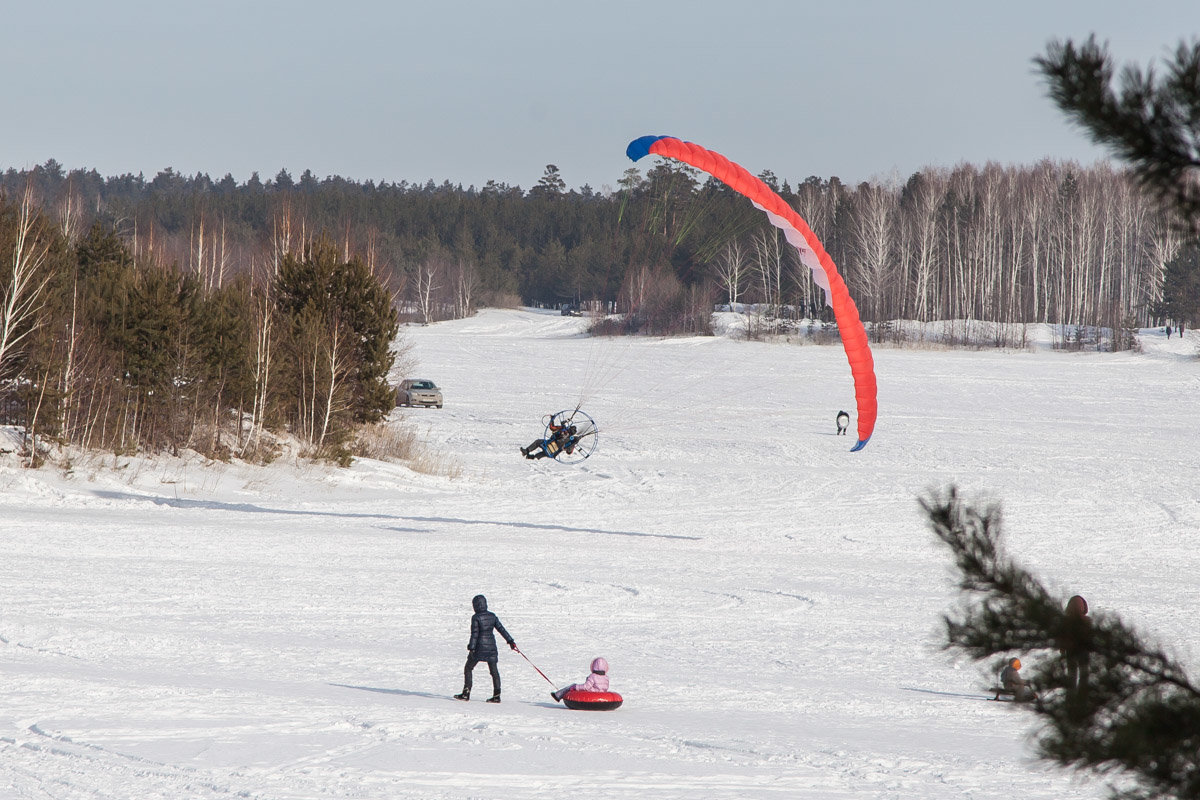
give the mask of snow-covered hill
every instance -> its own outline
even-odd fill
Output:
[[[836,411],[854,409],[849,371],[841,348],[759,343],[721,338],[596,340],[580,335],[580,319],[493,309],[468,320],[408,329],[420,368],[445,391],[445,409],[399,411],[462,470],[454,481],[366,460],[349,468],[227,465],[160,459],[83,460],[71,472],[0,467],[0,798],[560,798],[578,793],[597,798],[1094,798],[1106,788],[1030,760],[1027,716],[981,695],[988,674],[937,649],[939,616],[955,603],[947,561],[918,514],[917,495],[950,482],[1004,502],[1011,550],[1065,593],[1082,593],[1098,613],[1113,611],[1152,632],[1191,665],[1200,664],[1195,581],[1200,565],[1196,342],[1144,331],[1142,354],[875,349],[881,409],[874,439],[861,453],[833,434]],[[561,685],[585,677],[590,659],[603,654],[626,705],[612,713],[567,712],[529,663],[502,647],[503,704],[457,703],[473,594],[483,592],[528,657]],[[579,467],[523,460],[517,449],[540,434],[542,415],[581,402],[602,426],[599,451]],[[480,666],[475,696],[487,697],[488,673]]]

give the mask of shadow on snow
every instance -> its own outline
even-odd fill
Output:
[[[454,699],[450,695],[400,689],[352,685],[336,683],[327,684],[335,687],[370,692],[411,697],[416,697],[441,700]],[[557,704],[548,702],[518,701],[523,705],[529,705],[537,707],[558,709],[563,707]]]
[[[581,533],[602,534],[609,535],[699,541],[702,537],[685,535],[661,534],[631,531],[607,530],[592,528],[567,526],[558,524],[483,520],[472,520],[459,518],[402,516],[394,518],[411,522],[442,523],[465,525],[481,525]],[[412,529],[387,528],[391,530],[406,532]]]
[[[703,538],[696,536],[599,529],[556,524],[489,520],[475,520],[447,517],[428,517],[406,516],[378,513],[342,512],[272,508],[246,503],[229,503],[211,500],[193,500],[113,491],[97,490],[92,493],[98,497],[111,500],[136,500],[179,509],[199,509],[234,512],[386,520],[399,520],[417,523],[436,523],[462,525],[478,525],[619,536],[698,541]],[[380,529],[406,533],[426,532],[418,528],[383,527]]]
[[[207,500],[194,500],[112,491],[97,490],[92,493],[99,498],[114,500],[135,500],[149,502],[157,505],[185,509],[201,509],[237,512],[353,518],[392,519],[392,515],[373,513],[320,511],[270,508],[247,503],[230,503]]]

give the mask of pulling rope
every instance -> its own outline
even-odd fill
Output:
[[[525,659],[544,679],[554,687],[557,692],[558,689],[557,685],[552,681],[517,647],[513,646],[513,649]]]

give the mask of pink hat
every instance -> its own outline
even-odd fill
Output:
[[[591,664],[591,670],[593,673],[606,674],[609,667],[608,662],[602,657],[596,657]]]

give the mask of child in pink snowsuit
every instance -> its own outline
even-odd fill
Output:
[[[604,658],[598,657],[591,662],[591,673],[582,684],[573,684],[551,693],[553,698],[557,701],[561,701],[568,692],[574,690],[596,692],[607,692],[609,688],[609,680],[607,676],[608,664]]]

